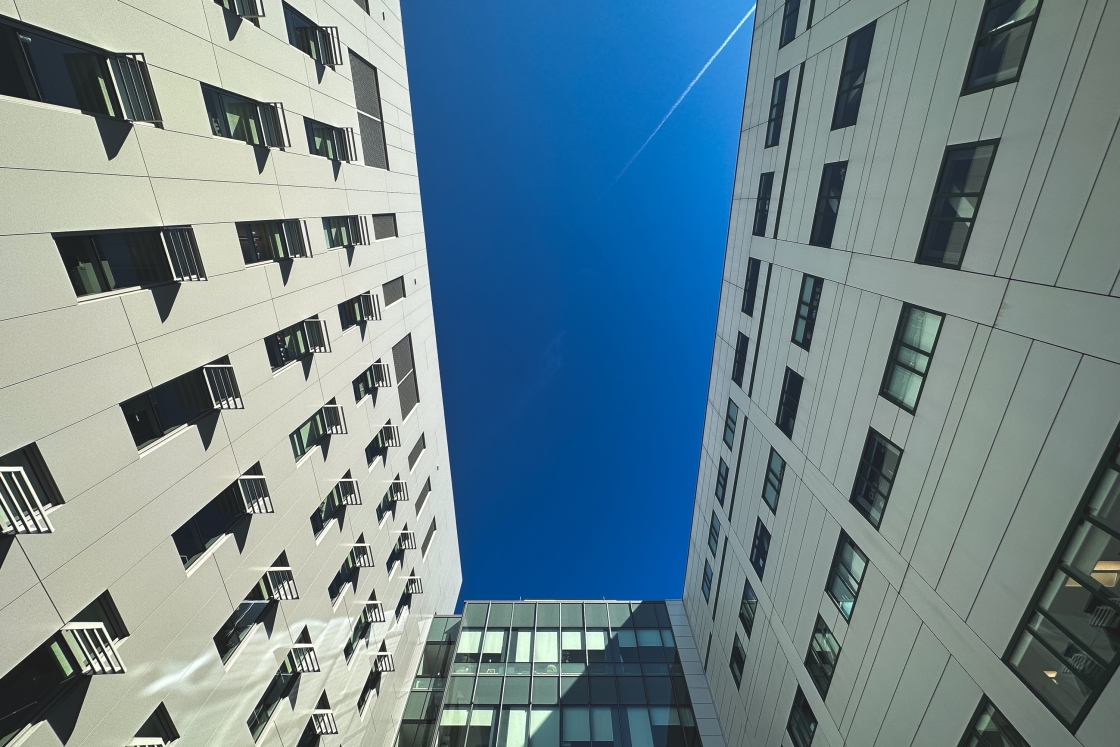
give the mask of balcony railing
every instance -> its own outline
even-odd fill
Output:
[[[182,227],[164,228],[161,233],[167,258],[171,269],[173,278],[178,282],[201,281],[207,279],[192,227]]]
[[[378,439],[380,444],[383,448],[392,447],[400,447],[401,443],[399,427],[390,423],[388,423],[379,430]]]
[[[417,545],[415,536],[415,532],[408,530],[403,530],[396,533],[398,534],[397,547],[402,550],[412,549],[416,549]]]
[[[386,622],[385,612],[383,603],[376,600],[366,600],[363,604],[366,617],[371,622]]]
[[[274,513],[273,507],[265,478],[257,475],[244,475],[238,479],[238,484],[246,514],[255,514]]]
[[[340,503],[344,505],[361,505],[361,500],[357,481],[353,479],[344,479],[338,480],[337,487],[338,495]]]
[[[347,434],[345,419],[343,413],[342,406],[327,404],[322,407],[325,432],[331,434]]]
[[[375,660],[374,664],[375,670],[382,673],[395,671],[395,665],[393,655],[387,652],[377,652],[375,655]]]
[[[302,220],[294,219],[282,221],[284,239],[289,253],[293,257],[311,258],[312,254],[306,222]]]
[[[124,673],[126,669],[118,654],[113,641],[104,623],[100,622],[72,622],[62,627],[63,634],[78,659],[84,674],[96,674]]]
[[[285,111],[282,102],[258,103],[258,112],[262,127],[265,144],[269,147],[276,148],[286,148],[291,146],[289,134],[286,123]]]
[[[47,533],[54,531],[45,509],[22,467],[0,467],[0,532],[7,534],[24,534]]]
[[[351,553],[351,558],[355,566],[371,568],[375,566],[375,560],[369,544],[357,544],[353,546]]]
[[[267,570],[264,578],[270,600],[294,600],[299,598],[293,575],[290,567],[283,567],[277,566]]]
[[[392,382],[389,364],[381,362],[375,362],[371,367],[372,380],[375,387],[382,388],[387,388],[392,386]]]
[[[338,734],[338,728],[332,710],[327,710],[317,709],[312,712],[312,724],[315,734],[320,736],[325,735]]]
[[[148,122],[162,125],[162,117],[155,96],[145,59],[142,53],[120,54],[110,60],[113,75],[126,119],[139,122]]]
[[[406,482],[403,480],[395,480],[390,483],[389,490],[390,499],[396,502],[408,502],[409,499]]]
[[[291,660],[292,668],[299,673],[317,672],[321,671],[318,659],[312,644],[305,644],[297,643],[293,647],[289,655]]]
[[[423,594],[423,588],[421,578],[417,576],[410,576],[405,578],[405,588],[407,593],[412,594]]]
[[[325,320],[315,319],[308,319],[303,322],[304,329],[307,341],[309,351],[313,353],[328,353],[331,351]]]
[[[245,409],[234,373],[233,366],[228,364],[212,364],[203,366],[205,376],[209,392],[215,409]]]

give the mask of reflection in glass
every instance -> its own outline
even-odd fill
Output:
[[[480,658],[479,653],[482,641],[482,630],[468,630],[464,629],[460,635],[455,658],[455,663],[478,663]]]
[[[468,719],[468,708],[445,708],[440,718],[439,735],[439,747],[463,747],[465,743]]]
[[[534,707],[530,715],[529,747],[559,747],[559,716],[557,708],[538,708]]]
[[[502,711],[498,735],[497,747],[527,747],[528,708],[507,708]]]

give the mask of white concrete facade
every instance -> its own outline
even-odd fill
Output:
[[[799,688],[817,721],[813,745],[958,745],[986,697],[1030,746],[1106,747],[1120,734],[1120,680],[1107,656],[1099,695],[1077,719],[1061,719],[1009,664],[1021,628],[1074,535],[1073,529],[1115,448],[1120,412],[1120,253],[1108,220],[1120,203],[1120,91],[1115,82],[1120,66],[1120,4],[1103,0],[1042,0],[1018,80],[963,95],[985,0],[802,0],[792,40],[780,47],[785,0],[760,0],[756,14],[684,591],[685,608],[702,655],[722,728],[731,747],[796,744],[786,727]],[[947,147],[999,140],[960,269],[916,262]],[[905,303],[945,315],[914,412],[880,395]],[[878,528],[850,501],[869,428],[895,444],[902,454]],[[831,129],[848,37],[876,22],[856,124]],[[826,589],[842,532],[867,556],[867,568],[848,622]],[[814,220],[824,165],[848,163],[832,240],[814,246]],[[805,663],[818,614],[841,646],[828,694],[822,698]],[[823,279],[811,345],[792,342],[804,276]],[[787,367],[804,379],[791,436],[776,425]],[[765,146],[774,80],[790,73],[778,145]],[[786,462],[775,511],[762,499],[771,448]],[[772,536],[762,573],[750,561],[759,519]],[[754,235],[761,173],[774,173],[769,211]],[[749,259],[761,262],[753,314],[742,312]],[[746,581],[758,598],[750,637],[738,616]],[[735,683],[729,663],[737,637],[746,651],[741,684]],[[739,335],[749,339],[741,385],[732,380]],[[728,400],[740,410],[733,435],[724,441]],[[1101,640],[1116,640],[1115,622],[1097,620]],[[722,502],[717,496],[721,460],[729,468]],[[714,551],[708,547],[713,513],[721,525]],[[1058,683],[1070,675],[1070,664],[1045,675]],[[1115,582],[1106,577],[1098,590],[1114,600]],[[712,569],[709,594],[702,592],[706,564]]]
[[[0,536],[0,679],[106,591],[128,633],[117,644],[125,673],[89,676],[68,714],[44,713],[13,742],[28,745],[125,745],[162,702],[183,745],[254,745],[246,720],[303,630],[307,629],[322,671],[304,673],[273,714],[257,745],[296,745],[324,692],[340,731],[320,744],[385,745],[393,741],[430,615],[454,611],[461,575],[399,3],[392,0],[318,0],[290,0],[289,5],[321,27],[336,27],[343,60],[325,67],[289,42],[281,0],[264,0],[260,20],[243,19],[211,0],[94,0],[71,5],[50,0],[0,0],[0,24],[21,24],[114,53],[144,53],[163,126],[86,114],[74,108],[0,95],[0,261],[0,337],[8,352],[0,363],[0,457],[35,445],[62,501],[48,512],[53,532]],[[138,287],[77,297],[53,235],[169,226],[192,226],[207,280]],[[214,411],[138,450],[120,404],[226,355],[233,367],[244,408]],[[304,117],[359,132],[350,52],[377,68],[388,169],[335,160],[310,153]],[[245,518],[185,570],[171,534],[258,462],[275,511]],[[212,134],[200,83],[284,108],[291,145],[270,150]],[[281,552],[286,555],[299,597],[275,602],[275,622],[257,625],[224,665],[212,639]],[[236,221],[305,220],[312,256],[288,262],[245,262]],[[264,339],[315,314],[325,321],[330,350],[272,369]],[[395,214],[396,235],[354,246],[329,247],[320,220],[327,216]],[[296,460],[288,436],[332,399],[341,407],[346,427]],[[347,471],[360,487],[361,505],[349,505],[317,536],[308,519]],[[419,404],[403,418],[393,346],[410,334]],[[358,569],[333,605],[327,587],[362,535],[374,565]],[[387,622],[373,624],[348,664],[342,650],[372,594],[384,603]],[[397,659],[363,716],[356,704],[382,643]],[[368,291],[379,301],[381,318],[344,329],[338,304]],[[392,385],[356,402],[352,381],[377,360],[390,364]],[[399,442],[370,463],[365,448],[388,422],[399,428]],[[406,482],[408,495],[379,521],[377,508],[395,478]],[[415,547],[388,573],[386,561],[404,529],[415,533]],[[407,611],[394,614],[411,574],[423,583]],[[403,277],[404,298],[388,305],[382,284]]]

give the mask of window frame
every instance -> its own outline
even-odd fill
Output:
[[[737,332],[737,337],[731,379],[737,386],[742,387],[747,359],[749,344],[749,338],[741,332]]]
[[[982,695],[975,711],[959,742],[957,747],[968,747],[972,744],[987,745],[991,743],[986,738],[976,741],[972,741],[977,733],[983,736],[983,732],[978,732],[976,728],[977,723],[990,706],[992,710],[991,718],[1000,726],[999,720],[1003,720],[1011,731],[1010,735],[1003,732],[1001,727],[1000,737],[1013,736],[1015,743],[1008,740],[1001,740],[1001,744],[1005,747],[1031,747],[1010,721],[991,701],[986,695]]]
[[[848,35],[841,70],[830,131],[856,126],[862,102],[862,93],[865,86],[871,53],[874,42],[876,22],[872,22]],[[856,105],[856,119],[848,124],[838,123],[841,112],[841,95],[850,94],[854,91],[858,91],[858,101]],[[871,40],[867,52],[868,59],[862,65],[862,69],[854,63],[853,40],[870,29]],[[857,84],[851,84],[850,80],[862,74],[862,81]],[[849,87],[844,90],[845,77],[849,78]],[[850,61],[853,63],[851,68],[847,68]]]
[[[849,501],[868,521],[876,530],[880,528],[883,516],[889,501],[891,491],[900,466],[904,451],[873,428],[869,428],[863,449],[860,455]],[[867,460],[868,448],[874,443],[882,443],[888,451],[892,449],[897,453],[895,475],[889,477]],[[858,489],[865,484],[880,498],[882,504],[877,521],[872,517],[877,501],[866,510],[857,500]],[[863,476],[864,464],[888,482],[886,493],[882,493],[879,489],[879,481],[871,481]]]
[[[765,236],[768,223],[769,208],[772,195],[773,182],[775,173],[772,171],[760,173],[752,231],[753,236]]]
[[[1023,54],[1015,74],[1012,78],[1002,81],[979,85],[970,86],[969,82],[972,76],[972,72],[976,59],[976,54],[982,39],[992,38],[1002,32],[998,31],[981,32],[985,16],[992,4],[999,0],[987,0],[982,8],[975,38],[971,50],[960,95],[961,97],[1006,85],[1017,83],[1021,76],[1023,66],[1028,56],[1030,47],[1044,0],[1038,0],[1034,13],[1030,18],[1017,22],[1006,30],[1029,23],[1031,27],[1023,46]]]
[[[756,299],[758,279],[760,275],[761,265],[761,260],[756,258],[748,258],[748,264],[744,290],[744,297],[741,311],[749,317],[753,318],[754,304]]]
[[[828,576],[826,578],[825,592],[835,605],[846,622],[849,622],[854,611],[866,572],[870,564],[866,555],[845,531],[841,530],[834,553]],[[863,561],[864,568],[856,582],[856,589],[852,589],[836,573],[841,557],[841,549],[846,542]],[[832,592],[833,578],[838,579],[852,594],[851,611],[846,614],[841,603]],[[850,568],[846,568],[849,576],[853,576]]]
[[[779,502],[784,474],[787,463],[776,450],[771,446],[768,458],[762,493],[762,500],[776,516],[776,510]],[[782,463],[776,477],[773,469],[775,457]],[[774,496],[773,503],[767,498],[768,488],[772,491]]]
[[[982,205],[984,196],[999,150],[1000,138],[949,145],[944,150],[942,160],[934,186],[914,261],[918,264],[946,269],[960,270],[967,252],[972,233]],[[945,171],[949,164],[950,155],[956,151],[993,146],[988,168],[978,193],[958,193],[943,192],[939,190]],[[955,265],[931,260],[923,257],[927,235],[930,227],[933,222],[946,223],[966,222],[969,226],[964,239],[959,260]],[[967,220],[944,220],[939,218],[935,220],[933,212],[938,199],[949,195],[956,196],[976,196],[976,202],[972,218]]]
[[[800,293],[797,300],[793,330],[791,334],[791,342],[806,351],[810,350],[821,297],[823,290],[823,278],[804,274]],[[804,301],[806,285],[812,283],[809,302]],[[800,341],[798,337],[799,322],[804,322]]]
[[[936,353],[941,334],[944,328],[946,315],[928,308],[908,303],[904,303],[901,310],[879,393],[885,399],[911,414],[915,414],[919,406],[929,372]],[[920,373],[911,368],[900,363],[904,368],[921,377],[921,383],[912,408],[889,393],[888,389],[893,369],[896,364],[896,355],[899,348],[903,344],[919,353],[928,357],[928,361],[925,373]],[[909,310],[917,310],[941,317],[937,333],[928,353],[902,342],[900,338],[904,329],[904,325],[909,319]]]
[[[797,23],[799,18],[800,0],[785,0],[783,8],[782,22],[779,26],[779,39],[778,48],[780,49],[792,42],[797,37]],[[792,16],[792,30],[790,26],[790,20]]]
[[[763,579],[772,535],[760,517],[757,517],[749,558],[750,562],[760,581]]]
[[[719,461],[717,469],[716,484],[714,493],[720,505],[724,505],[726,494],[726,488],[729,475],[729,467],[722,457],[719,457]]]
[[[740,604],[739,615],[740,624],[742,624],[746,635],[749,641],[753,631],[753,626],[757,617],[758,597],[747,577],[744,582],[744,589]]]
[[[764,149],[779,146],[781,142],[781,132],[784,121],[784,111],[788,90],[789,70],[774,78],[770,103],[764,136]]]
[[[714,558],[717,553],[720,534],[722,526],[714,509],[711,513],[711,517],[708,536],[708,546],[712,553]]]
[[[725,416],[724,425],[723,442],[729,449],[733,448],[737,427],[737,422],[740,411],[740,407],[729,397]]]
[[[831,684],[842,648],[822,617],[818,614],[810,640],[805,662],[805,666],[822,699],[826,698]],[[826,642],[824,647],[817,646],[818,637]],[[825,653],[831,655],[832,661],[826,661],[822,655]],[[829,638],[833,645],[827,645]]]
[[[782,432],[791,440],[793,435],[796,423],[796,418],[799,408],[800,398],[804,384],[804,377],[799,374],[791,368],[787,366],[778,405],[778,411],[774,422]],[[791,408],[789,404],[789,387],[791,376],[795,376],[799,381],[796,400]],[[788,432],[783,425],[783,413],[788,413],[789,427]]]
[[[819,722],[807,701],[799,685],[796,693],[787,723],[786,730],[795,747],[811,747]],[[809,732],[807,741],[803,741],[803,736],[794,731],[794,715],[804,716],[804,711],[808,711],[813,720]]]
[[[733,644],[729,663],[729,667],[737,690],[741,688],[741,683],[746,661],[746,653],[737,633],[734,633]],[[736,660],[738,660],[738,667],[736,667]]]
[[[711,583],[712,583],[714,572],[710,564],[706,558],[704,561],[704,569],[701,584],[701,590],[707,603],[710,602]]]
[[[835,228],[842,202],[847,170],[849,161],[845,160],[823,164],[820,184],[814,210],[813,221],[810,232],[809,245],[825,248],[832,248],[832,244],[835,237]],[[834,199],[836,203],[835,212],[830,215],[827,210],[822,210],[822,206],[827,206],[832,199],[826,190],[830,190],[836,171],[840,171],[839,188]],[[831,220],[831,225],[827,227],[827,241],[823,241],[822,235],[825,230],[825,224]]]

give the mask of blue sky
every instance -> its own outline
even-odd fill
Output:
[[[403,0],[404,25],[463,570],[463,599],[570,597],[675,598],[681,595],[753,17],[746,22],[623,177],[615,178],[751,6],[751,0],[730,0],[700,4],[678,0],[573,0],[564,3],[482,0],[470,3]]]

